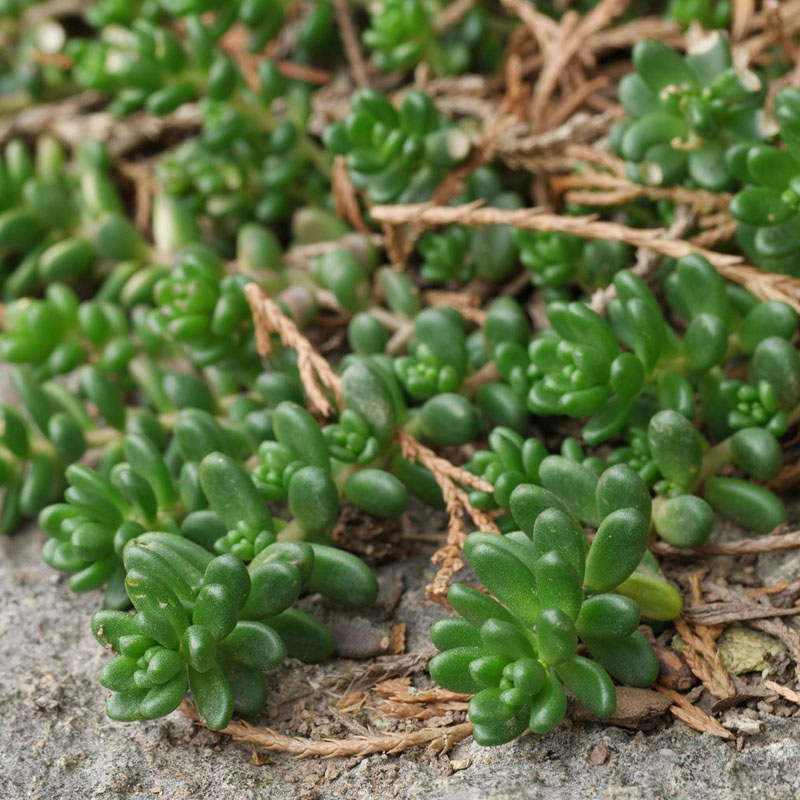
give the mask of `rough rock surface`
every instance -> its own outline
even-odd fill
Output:
[[[88,632],[88,620],[98,601],[97,595],[71,595],[63,579],[39,562],[42,533],[31,528],[0,543],[0,705],[3,727],[0,737],[0,800],[93,800],[169,798],[173,800],[270,800],[274,798],[339,799],[394,798],[436,800],[543,798],[547,800],[605,798],[612,800],[735,800],[747,798],[786,800],[800,797],[796,770],[800,759],[800,721],[769,717],[763,733],[748,738],[742,751],[707,735],[698,735],[678,723],[649,734],[587,724],[564,725],[549,737],[528,737],[501,748],[479,749],[468,739],[440,758],[420,748],[395,757],[373,756],[363,760],[299,761],[276,753],[254,760],[252,748],[195,728],[177,712],[164,721],[126,725],[109,722],[103,712],[104,692],[96,682],[96,674],[105,657]],[[392,572],[403,568],[407,590],[390,620],[407,622],[409,648],[421,648],[429,622],[443,611],[422,601],[422,588],[429,574],[424,555],[409,562],[381,569],[393,585]]]

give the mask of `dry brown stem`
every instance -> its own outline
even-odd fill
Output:
[[[130,181],[134,188],[134,220],[136,227],[146,235],[149,235],[151,220],[153,198],[158,191],[158,184],[153,175],[152,167],[145,162],[130,162],[119,159],[116,163],[116,167],[120,174]]]
[[[331,173],[332,187],[337,215],[345,219],[357,230],[363,233],[370,233],[369,228],[362,216],[357,194],[350,177],[345,156],[340,154],[335,156]]]
[[[734,41],[742,39],[751,24],[751,19],[755,9],[755,0],[733,0],[732,7],[732,16],[731,35]]]
[[[385,681],[376,685],[372,690],[386,701],[376,708],[378,714],[384,717],[404,719],[428,719],[452,712],[466,712],[471,695],[456,693],[437,687],[428,690],[413,688],[409,677]]]
[[[357,85],[361,87],[369,86],[369,78],[367,66],[362,53],[357,33],[353,21],[350,8],[347,0],[333,0],[333,6],[341,38],[352,75]]]
[[[737,228],[737,221],[730,219],[720,224],[708,229],[696,235],[691,237],[689,241],[698,246],[706,248],[712,248],[721,242],[730,241],[735,236]]]
[[[412,688],[411,681],[407,676],[383,681],[374,686],[373,691],[382,697],[399,702],[420,704],[443,701],[460,701],[469,700],[472,695],[450,691],[437,686],[427,689]]]
[[[789,688],[781,685],[771,680],[766,680],[764,683],[765,688],[769,689],[784,698],[797,705],[800,705],[800,694]]]
[[[689,206],[700,214],[706,214],[713,210],[723,209],[727,210],[731,198],[730,194],[688,189],[681,186],[664,187],[658,186],[650,186],[634,183],[622,176],[589,170],[561,176],[553,176],[550,181],[552,189],[559,194],[566,192],[566,201],[598,206],[615,205],[644,197],[656,200],[667,199]],[[581,189],[587,191],[575,191]]]
[[[325,241],[304,245],[297,245],[286,250],[283,255],[284,265],[307,268],[312,260],[340,247],[345,247],[354,235],[361,238],[361,234],[348,234],[338,239]],[[383,236],[371,232],[368,236],[369,242],[378,249],[384,246]]]
[[[675,691],[659,685],[655,685],[655,689],[670,698],[676,704],[670,707],[671,713],[690,727],[700,732],[709,733],[722,739],[729,740],[733,738],[733,734],[725,728],[718,722],[692,703],[683,695]]]
[[[431,727],[411,732],[373,734],[345,739],[333,739],[313,740],[301,737],[286,736],[270,728],[259,728],[244,721],[233,721],[220,732],[239,741],[248,742],[262,749],[289,753],[298,758],[310,758],[362,757],[375,753],[396,754],[414,746],[426,744],[435,748],[437,752],[445,752],[472,733],[472,724],[467,722],[447,727]],[[184,701],[180,707],[181,712],[196,723],[203,724],[194,702]]]
[[[400,431],[397,436],[404,457],[409,460],[417,461],[427,467],[437,478],[437,482],[441,478],[462,483],[480,491],[489,492],[493,491],[492,485],[483,479],[456,466],[446,459],[436,455],[433,451],[423,445],[406,432]],[[478,517],[482,522],[475,524],[483,524],[485,520],[482,515]],[[482,514],[475,510],[475,514]]]
[[[715,602],[698,606],[684,611],[685,618],[703,625],[719,625],[752,620],[773,618],[783,616],[799,616],[800,612],[797,607],[784,608],[755,605],[744,608],[739,602]]]
[[[781,274],[763,271],[746,264],[713,264],[722,276],[745,287],[757,297],[763,300],[781,300],[791,305],[800,313],[800,279]]]
[[[732,542],[709,542],[696,549],[677,548],[662,541],[653,542],[651,549],[656,555],[677,558],[702,558],[710,556],[731,556],[750,555],[773,552],[800,547],[800,530],[786,533],[750,538]]]
[[[786,464],[775,478],[768,485],[769,488],[777,492],[785,491],[794,487],[800,482],[800,459],[791,464]]]
[[[480,201],[452,207],[435,205],[428,203],[405,205],[380,205],[372,207],[371,214],[376,220],[396,225],[409,224],[430,227],[458,224],[469,226],[508,225],[525,230],[567,233],[588,239],[602,238],[625,242],[636,247],[644,247],[665,256],[677,259],[692,252],[706,257],[716,268],[740,266],[743,260],[741,256],[722,254],[700,248],[687,242],[666,237],[664,229],[636,229],[616,223],[599,220],[593,216],[581,216],[573,217],[557,215],[539,207],[511,210],[489,207],[482,207]]]
[[[398,437],[403,458],[421,463],[431,471],[442,491],[449,517],[446,543],[433,554],[432,563],[441,565],[433,581],[426,589],[426,598],[446,605],[446,595],[452,577],[465,566],[462,556],[466,531],[464,525],[464,515],[468,514],[474,523],[480,530],[500,533],[491,516],[473,507],[469,501],[467,493],[456,482],[463,483],[481,491],[493,491],[492,485],[474,475],[458,468],[436,454],[405,432],[400,430]]]
[[[72,149],[88,138],[105,141],[111,156],[123,155],[148,142],[161,140],[170,135],[187,135],[200,127],[201,117],[197,104],[192,103],[186,104],[171,114],[157,116],[146,111],[135,112],[124,119],[119,119],[104,111],[91,111],[102,104],[102,98],[94,92],[83,92],[60,102],[36,105],[0,120],[0,145],[15,137],[34,138],[48,133]]]
[[[766,300],[776,299],[784,300],[800,312],[800,279],[762,271],[745,263],[741,256],[720,253],[668,235],[660,228],[638,229],[598,219],[593,216],[573,217],[557,215],[538,207],[513,210],[484,207],[478,201],[453,207],[424,203],[412,205],[382,205],[371,208],[371,215],[388,227],[414,224],[417,229],[455,224],[478,226],[505,224],[526,230],[567,233],[589,239],[601,238],[624,242],[674,259],[693,253],[702,255],[726,278],[744,286],[758,298]]]
[[[260,355],[264,358],[272,352],[271,336],[276,333],[284,345],[297,351],[299,373],[307,394],[309,404],[312,411],[324,417],[332,415],[336,410],[323,388],[330,392],[340,409],[344,406],[341,391],[341,379],[332,369],[326,359],[319,355],[305,336],[301,334],[297,327],[256,283],[251,282],[245,286],[245,293],[254,319],[257,348]]]

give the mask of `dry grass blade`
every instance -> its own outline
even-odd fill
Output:
[[[676,704],[670,707],[671,713],[690,727],[700,732],[708,733],[726,740],[732,740],[734,735],[713,718],[692,703],[683,695],[675,691],[659,685],[654,685],[656,690],[670,698]]]
[[[412,747],[426,744],[436,748],[437,752],[445,752],[472,733],[472,724],[467,722],[447,727],[431,727],[412,732],[375,734],[341,739],[312,740],[307,738],[287,736],[269,728],[260,728],[243,721],[234,721],[220,732],[239,741],[247,742],[265,750],[285,752],[299,758],[311,758],[362,757],[376,753],[396,754]],[[195,722],[202,724],[195,704],[185,700],[180,707],[182,713]]]
[[[329,391],[341,409],[344,405],[341,390],[341,379],[332,369],[326,359],[319,355],[306,337],[301,334],[297,327],[257,284],[251,282],[244,288],[254,321],[256,341],[258,352],[263,358],[272,351],[271,335],[277,334],[284,345],[297,350],[298,368],[312,411],[324,417],[329,417],[336,410],[322,387]]]

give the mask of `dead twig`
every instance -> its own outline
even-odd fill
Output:
[[[272,352],[271,336],[276,333],[283,344],[296,350],[298,359],[298,368],[312,411],[324,417],[332,415],[335,409],[323,387],[332,395],[339,408],[344,407],[341,389],[341,379],[332,369],[326,359],[319,355],[307,339],[300,332],[296,326],[256,283],[251,282],[244,288],[254,321],[257,348],[260,355],[264,358]]]
[[[331,173],[332,187],[337,215],[345,219],[357,230],[363,233],[369,234],[370,230],[363,218],[359,204],[357,194],[350,178],[345,155],[335,156]]]
[[[675,627],[684,643],[683,655],[689,668],[702,682],[709,692],[720,699],[730,698],[736,695],[736,689],[724,665],[719,651],[716,645],[716,640],[722,632],[722,627],[711,627],[694,621],[694,632],[685,619],[679,617],[675,622]],[[707,570],[694,571],[690,578],[693,608],[702,603],[701,579]],[[684,617],[689,617],[690,608],[684,612]]]
[[[289,753],[297,758],[310,758],[362,757],[375,753],[396,754],[414,746],[426,744],[433,747],[440,753],[446,752],[456,743],[472,734],[472,724],[468,722],[446,727],[431,727],[411,732],[373,734],[342,739],[313,740],[301,737],[286,736],[270,728],[259,728],[244,721],[234,721],[220,732],[237,740],[250,743],[262,749]],[[185,700],[180,707],[181,712],[196,723],[203,724],[195,704]]]
[[[700,605],[690,609],[686,609],[683,614],[686,619],[704,625],[716,625],[785,616],[800,616],[800,609],[793,607],[789,608],[769,607],[750,607],[744,608],[737,602],[717,602]]]
[[[363,56],[349,5],[346,0],[333,0],[333,6],[341,38],[352,75],[357,85],[361,87],[369,86],[369,78],[367,66]]]
[[[656,555],[677,558],[701,558],[711,556],[731,556],[750,555],[773,552],[800,547],[800,530],[792,532],[745,539],[733,542],[709,542],[696,549],[677,548],[659,540],[651,545],[651,549]]]
[[[683,695],[675,691],[659,685],[654,685],[655,689],[671,699],[675,705],[671,706],[669,710],[676,717],[695,730],[705,733],[709,733],[722,739],[729,740],[734,738],[732,733],[725,728],[712,717],[693,704]]]
[[[405,432],[400,431],[398,437],[403,457],[411,461],[418,461],[430,470],[441,489],[449,516],[446,543],[433,554],[431,561],[441,565],[433,581],[426,588],[426,598],[446,605],[446,595],[452,577],[465,566],[462,556],[464,542],[467,534],[464,525],[464,515],[468,514],[479,530],[500,533],[491,516],[473,507],[469,501],[467,492],[455,482],[463,483],[481,491],[492,491],[491,484],[454,466],[448,461],[438,456]]]
[[[800,705],[800,694],[789,688],[781,685],[771,680],[767,680],[763,683],[765,687],[782,697],[797,705]]]

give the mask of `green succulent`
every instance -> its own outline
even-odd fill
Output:
[[[800,92],[787,87],[778,94],[775,104],[775,113],[785,150],[762,143],[742,143],[732,146],[725,156],[730,169],[745,186],[731,201],[729,211],[738,222],[737,239],[750,258],[765,269],[795,276],[800,275],[800,242],[795,235],[796,224],[799,218],[798,195],[794,188],[800,174],[800,162],[796,157],[800,150]]]
[[[436,15],[446,6],[437,0],[379,0],[370,3],[370,24],[362,33],[362,41],[372,53],[373,59],[380,70],[407,70],[424,61],[430,65],[437,74],[459,74],[467,71],[475,64],[482,70],[491,71],[498,64],[501,54],[501,39],[490,23],[488,10],[483,2],[474,6],[458,23],[442,33],[436,29]]]
[[[324,626],[312,617],[291,607],[303,589],[313,588],[340,600],[340,581],[357,581],[347,599],[349,606],[374,600],[376,585],[371,573],[353,557],[334,556],[306,545],[277,545],[248,567],[234,555],[211,556],[203,547],[170,533],[150,533],[134,538],[124,546],[125,588],[137,613],[133,615],[113,610],[96,612],[91,625],[97,641],[116,656],[100,670],[100,683],[112,692],[106,706],[109,717],[120,722],[156,718],[173,712],[190,690],[201,718],[210,729],[224,729],[234,713],[252,716],[264,707],[267,691],[263,673],[277,666],[288,654],[310,662],[326,659],[333,650],[333,638]]]
[[[729,43],[720,33],[714,32],[702,40],[684,56],[657,41],[643,41],[633,48],[634,71],[620,82],[619,97],[630,118],[618,125],[613,134],[614,147],[626,161],[628,173],[634,180],[654,186],[679,184],[689,180],[695,185],[711,191],[723,191],[735,186],[738,175],[730,169],[724,153],[728,148],[742,142],[756,143],[770,135],[763,122],[764,86],[755,73],[736,69],[733,65]]]
[[[694,23],[699,23],[705,30],[718,29],[727,29],[730,25],[732,10],[732,3],[728,0],[670,0],[666,13],[667,18],[672,19],[686,27]]]
[[[353,183],[366,191],[374,203],[414,202],[428,199],[448,170],[464,162],[471,150],[470,139],[466,133],[443,117],[426,94],[415,90],[407,94],[398,111],[384,95],[372,89],[360,89],[353,95],[349,114],[344,121],[330,125],[324,133],[325,144],[332,153],[345,155]]]
[[[634,599],[612,592],[633,573],[646,550],[648,520],[639,507],[619,507],[605,513],[590,546],[577,519],[557,503],[548,504],[544,495],[541,508],[534,518],[530,507],[514,519],[524,530],[501,535],[478,533],[468,535],[464,548],[465,556],[492,597],[462,584],[453,584],[447,599],[459,616],[434,623],[431,639],[442,652],[429,663],[432,678],[447,689],[473,694],[468,710],[476,743],[495,746],[513,740],[526,730],[546,734],[560,723],[567,710],[566,686],[595,717],[610,717],[617,704],[611,676],[629,685],[648,686],[658,675],[658,661],[647,639],[638,630],[641,610]],[[630,499],[624,491],[617,493],[598,492],[602,500],[623,503]],[[581,642],[590,657],[576,653]]]

